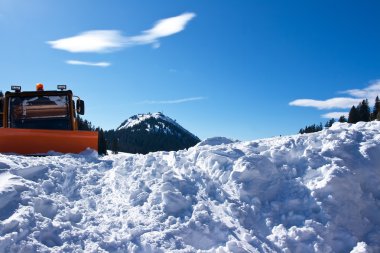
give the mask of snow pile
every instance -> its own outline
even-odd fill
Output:
[[[209,139],[186,151],[151,153],[147,155],[118,154],[101,157],[90,151],[81,155],[54,155],[46,157],[0,156],[0,252],[244,252],[380,252],[380,122],[354,124],[335,124],[329,129],[318,133],[266,139],[249,142],[238,142],[222,138]]]

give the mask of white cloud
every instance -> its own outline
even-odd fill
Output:
[[[352,106],[357,104],[362,101],[362,100],[363,99],[338,97],[339,98],[334,98],[326,100],[303,99],[298,99],[293,101],[289,103],[289,105],[294,106],[309,107],[313,107],[321,110],[322,109],[331,109],[335,108],[344,109],[352,107]]]
[[[70,60],[66,61],[67,64],[76,65],[94,66],[99,67],[107,67],[111,65],[111,63],[107,62],[91,62],[83,61],[73,60]]]
[[[323,118],[325,118],[332,119],[330,118],[338,119],[342,116],[345,116],[347,120],[348,116],[348,112],[329,112],[331,113],[327,113],[320,116]]]
[[[178,33],[185,29],[185,27],[189,21],[195,17],[195,13],[185,13],[178,16],[160,20],[156,23],[154,27],[148,30],[144,31],[141,35],[130,37],[128,39],[130,44],[152,44],[156,47],[158,47],[157,43],[159,38],[170,36],[174,34]]]
[[[122,48],[125,42],[125,38],[121,34],[119,31],[113,30],[96,30],[84,32],[78,35],[73,37],[65,38],[54,41],[48,41],[47,43],[51,45],[53,48],[68,51],[72,53],[85,52],[109,52],[117,49]]]
[[[380,95],[380,80],[377,80],[367,87],[363,89],[353,89],[345,91],[339,92],[343,94],[347,94],[352,97],[338,97],[325,100],[303,99],[298,99],[290,102],[289,105],[293,106],[312,107],[319,109],[332,109],[336,108],[341,109],[348,109],[355,105],[355,106],[361,102],[364,99],[374,100],[376,96]]]
[[[140,103],[142,104],[176,104],[188,102],[202,100],[207,99],[204,97],[189,97],[191,98],[186,98],[173,100],[155,101],[144,101]]]
[[[188,22],[195,17],[195,13],[185,13],[178,16],[168,18],[160,20],[151,29],[144,31],[140,35],[128,37],[122,35],[121,31],[115,30],[95,30],[83,32],[75,36],[47,42],[53,48],[63,50],[74,53],[85,52],[94,52],[98,53],[109,52],[126,47],[147,44],[152,44],[153,48],[158,48],[160,46],[159,39],[165,37],[178,33],[184,30]]]
[[[380,80],[378,80],[376,81],[366,88],[362,89],[353,89],[341,92],[341,93],[350,95],[351,96],[361,98],[363,99],[366,98],[370,100],[374,100],[376,97],[376,96],[380,95]]]

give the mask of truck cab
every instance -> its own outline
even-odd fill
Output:
[[[21,86],[12,86],[11,91],[7,91],[4,95],[0,93],[0,115],[2,119],[0,126],[0,152],[11,152],[25,154],[44,153],[50,151],[55,151],[67,153],[79,153],[88,147],[94,149],[98,150],[98,137],[97,132],[91,131],[78,131],[77,114],[84,115],[84,101],[78,97],[73,95],[72,90],[66,90],[66,85],[58,85],[56,90],[45,91],[42,84],[36,84],[36,91],[21,91]]]
[[[37,85],[37,91],[28,91],[22,92],[20,86],[12,86],[13,92],[6,92],[2,99],[2,121],[2,127],[7,128],[43,129],[68,130],[77,130],[78,128],[76,121],[76,113],[84,115],[84,102],[78,98],[77,100],[76,107],[73,98],[73,94],[71,90],[66,90],[66,86],[59,85],[60,90],[54,91],[44,91],[43,87]]]

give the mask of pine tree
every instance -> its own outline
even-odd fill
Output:
[[[375,120],[379,117],[378,116],[380,117],[380,115],[378,115],[380,110],[380,100],[378,96],[377,96],[375,100],[375,106],[374,104],[373,112],[371,114],[371,120]]]
[[[370,114],[371,116],[370,109],[367,98],[360,103],[359,104],[357,109],[359,113],[359,121],[363,121],[366,122],[370,121]]]
[[[107,155],[107,146],[103,129],[99,128],[97,128],[98,134],[98,154],[101,155]]]
[[[343,115],[341,116],[340,117],[338,120],[340,123],[346,123],[347,121],[346,117]]]
[[[328,128],[332,126],[335,122],[335,120],[336,119],[332,118],[330,120],[326,122],[325,127]]]
[[[358,111],[356,107],[354,106],[352,106],[352,108],[350,110],[348,118],[348,123],[353,123],[353,124],[357,123],[360,119],[360,116]]]
[[[112,154],[118,154],[119,148],[119,140],[118,138],[114,138],[112,142]]]

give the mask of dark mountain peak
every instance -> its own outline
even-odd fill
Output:
[[[160,112],[155,113],[138,114],[131,117],[126,120],[114,131],[110,131],[108,134],[108,142],[116,138],[119,140],[120,151],[135,153],[146,153],[154,151],[173,151],[188,148],[196,144],[201,141],[198,137],[191,133],[180,125],[174,120]]]
[[[135,126],[148,121],[154,119],[158,121],[162,121],[178,125],[175,121],[170,118],[166,116],[162,113],[160,112],[155,113],[139,114],[132,116],[123,122],[116,130],[126,129],[128,128],[132,128]]]
[[[138,114],[131,117],[123,122],[115,131],[119,131],[124,129],[128,129],[132,131],[160,132],[170,135],[190,135],[195,138],[198,139],[198,138],[180,125],[174,120],[160,112],[155,113]]]

